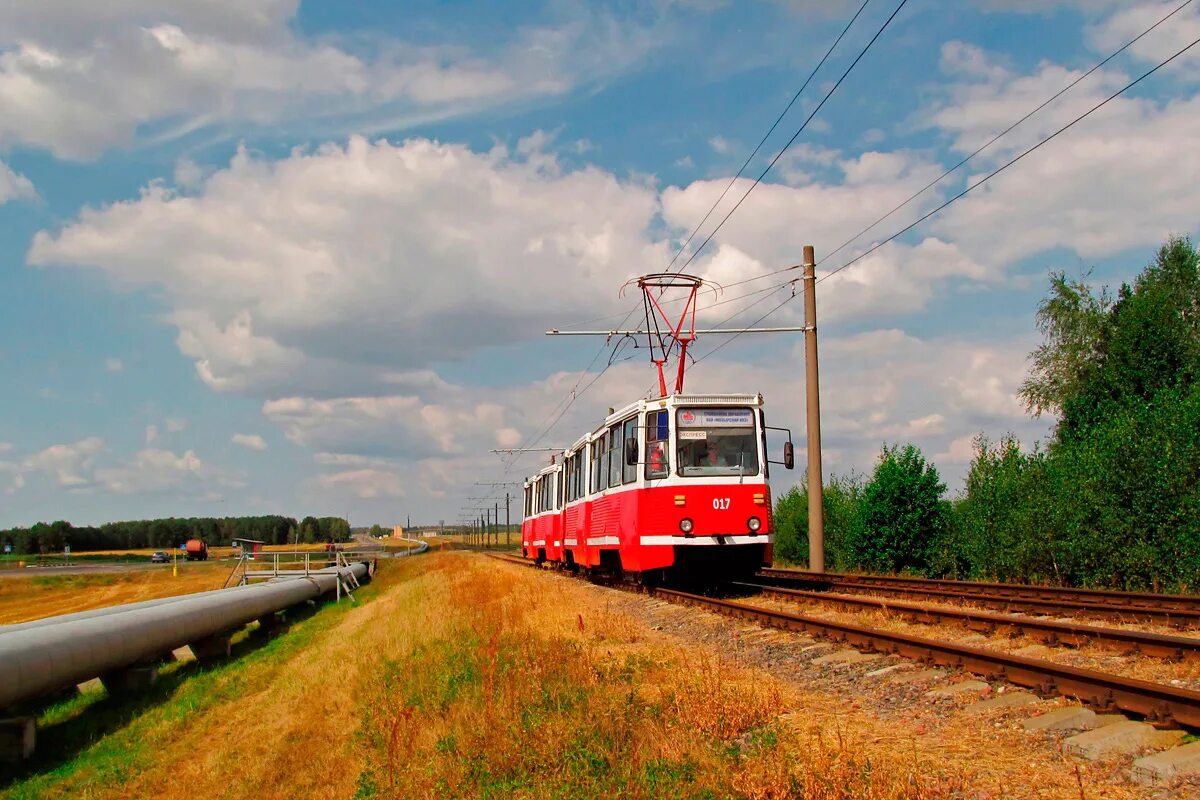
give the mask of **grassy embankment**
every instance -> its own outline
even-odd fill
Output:
[[[262,648],[245,639],[239,660],[207,670],[172,664],[153,693],[125,700],[91,692],[42,710],[42,748],[35,772],[0,790],[0,797],[375,797],[703,797],[916,798],[1079,797],[1081,776],[1051,750],[965,717],[941,730],[928,719],[881,718],[843,696],[824,694],[716,658],[717,649],[738,659],[737,635],[724,646],[676,638],[612,608],[650,610],[633,598],[464,553],[446,553],[387,565],[376,582],[359,593],[359,604],[329,607]],[[1143,796],[1098,774],[1087,774],[1089,791],[1099,779],[1103,797]]]
[[[781,713],[797,709],[787,687],[761,672],[731,666],[702,651],[681,646],[606,608],[603,592],[464,553],[446,553],[387,565],[354,605],[330,606],[269,643],[215,668],[173,664],[150,697],[106,699],[102,691],[65,700],[42,711],[39,771],[0,789],[0,798],[231,797],[697,797],[918,798],[948,796],[961,786],[957,772],[911,752],[870,755],[838,727],[792,725]]]

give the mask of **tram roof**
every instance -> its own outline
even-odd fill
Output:
[[[708,393],[706,394],[674,394],[666,397],[650,398],[641,398],[621,408],[606,416],[603,423],[596,428],[581,435],[578,439],[562,452],[563,456],[575,452],[607,427],[633,414],[657,408],[672,408],[680,406],[718,406],[739,405],[762,406],[764,397],[760,394]],[[529,483],[545,474],[561,469],[562,465],[556,458],[556,463],[544,467],[525,481]]]
[[[742,405],[761,406],[764,402],[761,394],[706,393],[708,394],[674,394],[663,397],[646,399],[642,398],[608,415],[600,427],[606,427],[626,417],[631,413],[658,408],[672,408],[680,406],[717,406]]]

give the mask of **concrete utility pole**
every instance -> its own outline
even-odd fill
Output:
[[[505,528],[506,538],[506,546],[510,546],[511,522],[510,508],[511,496],[509,492],[506,492],[506,524]]]
[[[493,530],[493,544],[498,544],[498,502],[494,503],[495,524]]]
[[[815,282],[815,255],[813,246],[806,245],[803,250],[803,274],[806,382],[808,474],[808,507],[809,571],[820,573],[825,571],[824,531],[823,526],[823,493],[817,336]]]

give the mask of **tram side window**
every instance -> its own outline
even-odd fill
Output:
[[[645,472],[647,479],[666,478],[669,474],[669,416],[666,410],[648,412],[646,416],[646,445]]]
[[[527,518],[531,515],[531,487],[527,484],[524,488],[524,517]]]
[[[634,417],[623,422],[624,434],[624,441],[620,453],[620,457],[622,465],[622,483],[627,484],[636,481],[637,464],[631,465],[627,463],[626,453],[630,441],[636,441],[638,436],[638,419]]]
[[[602,439],[596,439],[590,444],[591,460],[591,468],[589,485],[590,487],[590,493],[594,494],[599,491],[599,480],[602,445]]]
[[[601,457],[599,465],[600,469],[597,478],[597,484],[600,490],[608,487],[608,476],[611,460],[611,445],[609,433],[606,430],[601,436],[599,441],[601,449]]]
[[[556,495],[556,509],[561,509],[564,504],[564,491],[565,487],[564,474],[564,468],[555,473],[555,480],[557,488]]]
[[[575,487],[574,491],[576,499],[582,497],[585,493],[585,482],[584,477],[586,468],[585,457],[585,449],[581,449],[574,457],[575,467],[574,479]]]
[[[608,482],[610,487],[615,487],[621,485],[623,442],[623,433],[621,425],[617,424],[609,428],[609,452],[610,456]]]

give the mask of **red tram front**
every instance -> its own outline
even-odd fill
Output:
[[[765,421],[761,395],[676,395],[639,401],[608,416],[602,426],[584,436],[525,484],[525,521],[522,528],[522,547],[525,557],[560,563],[568,568],[612,576],[629,575],[650,583],[665,578],[735,580],[771,564],[773,538]],[[781,463],[791,468],[792,453],[789,441]]]

